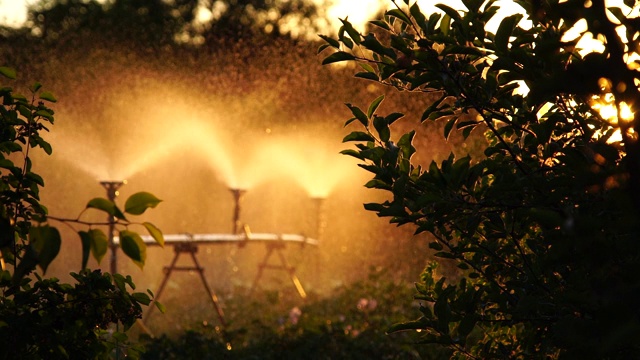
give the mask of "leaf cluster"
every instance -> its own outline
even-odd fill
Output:
[[[483,133],[487,142],[483,158],[453,157],[423,167],[413,162],[415,130],[402,135],[393,143],[390,127],[402,114],[378,115],[381,96],[365,110],[347,103],[353,117],[345,124],[358,123],[362,128],[343,138],[356,147],[342,152],[361,160],[360,166],[374,175],[365,186],[388,191],[393,199],[364,206],[396,224],[414,224],[417,233],[431,232],[436,257],[455,261],[464,275],[457,283],[450,283],[428,266],[417,286],[417,298],[425,302],[420,320],[399,325],[396,330],[423,329],[424,341],[448,346],[461,358],[501,358],[560,357],[621,358],[638,352],[638,311],[632,305],[640,294],[640,279],[630,275],[638,265],[638,230],[637,171],[637,139],[626,135],[621,143],[611,141],[613,131],[634,129],[635,121],[625,124],[606,121],[591,105],[591,98],[611,92],[619,109],[622,101],[638,105],[640,97],[635,86],[607,87],[602,84],[638,84],[638,73],[625,64],[619,66],[626,53],[618,49],[602,2],[586,8],[582,2],[547,2],[539,9],[536,2],[518,2],[534,25],[521,27],[522,14],[511,15],[502,20],[494,33],[484,28],[499,10],[494,1],[464,0],[464,11],[438,3],[439,13],[424,15],[416,2],[408,1],[385,13],[383,19],[370,22],[378,33],[359,34],[346,19],[337,39],[326,37],[319,51],[334,50],[323,59],[323,64],[354,60],[362,70],[354,76],[378,82],[403,90],[421,92],[436,99],[424,111],[420,120],[444,122],[444,139],[456,128],[466,138],[474,131]],[[581,56],[572,43],[563,41],[563,34],[581,18],[588,19],[589,30],[610,40],[605,54]],[[624,16],[620,9],[609,8],[627,28],[629,40],[638,37],[637,19]],[[622,50],[632,51],[635,39]]]
[[[0,342],[1,348],[0,359],[108,359],[113,352],[125,353],[132,358],[138,358],[142,348],[129,344],[126,332],[142,314],[142,305],[148,305],[151,301],[150,294],[135,292],[130,294],[127,288],[136,289],[131,278],[117,274],[111,275],[87,269],[72,275],[77,282],[76,285],[62,284],[55,278],[44,279],[36,275],[37,281],[32,283],[31,279],[23,279],[19,289],[4,291],[0,301]],[[0,289],[11,288],[11,275],[7,270],[1,272]],[[124,331],[111,331],[111,324],[123,324]]]
[[[115,246],[98,226],[124,226],[120,233],[122,250],[141,267],[145,260],[145,245],[139,234],[127,228],[133,224],[125,215],[142,215],[147,209],[156,207],[160,200],[150,193],[140,192],[128,197],[123,211],[112,201],[101,198],[90,199],[85,209],[94,209],[104,212],[109,218],[105,223],[82,222],[79,215],[76,219],[57,218],[48,214],[47,208],[40,203],[39,190],[44,184],[43,178],[33,171],[31,151],[39,148],[51,155],[52,148],[42,135],[54,121],[54,111],[46,106],[45,102],[55,102],[56,98],[51,93],[41,90],[41,85],[37,83],[31,87],[31,98],[15,93],[11,87],[0,87],[0,237],[0,258],[2,265],[0,279],[0,358],[43,359],[69,359],[108,358],[109,353],[122,351],[128,346],[126,333],[113,330],[112,326],[122,324],[125,331],[142,315],[141,305],[150,305],[152,295],[138,292],[130,293],[128,288],[136,289],[132,279],[118,274],[111,275],[85,269],[90,251],[99,262],[109,246]],[[52,220],[69,225],[79,224],[90,227],[87,231],[78,231],[83,247],[82,271],[72,275],[77,282],[74,286],[60,283],[56,278],[43,279],[36,271],[39,266],[44,273],[58,254],[62,241],[59,230],[48,223]],[[151,223],[143,222],[143,226],[161,246],[164,242],[161,231]],[[15,70],[0,66],[0,75],[10,79],[16,79]],[[132,347],[126,350],[129,356],[138,356],[140,348]],[[162,311],[163,305],[155,303]]]

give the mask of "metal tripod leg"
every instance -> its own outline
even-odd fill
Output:
[[[217,313],[219,319],[224,328],[226,324],[223,311],[219,304],[217,296],[211,289],[208,284],[204,275],[204,269],[199,264],[195,255],[197,251],[197,245],[189,244],[176,244],[174,247],[175,255],[170,265],[164,268],[165,275],[158,291],[155,295],[155,302],[159,299],[162,294],[171,274],[175,270],[185,271],[190,271],[194,270],[197,271]],[[186,252],[191,254],[192,260],[195,266],[187,267],[180,267],[176,266],[177,261],[181,253]],[[154,307],[151,307],[145,316],[143,322],[146,322],[152,313]]]
[[[266,268],[287,271],[297,291],[301,298],[306,299],[307,295],[299,279],[295,273],[295,268],[289,265],[282,251],[283,245],[281,244],[269,244],[267,247],[267,252],[261,263],[258,264],[258,271],[250,290],[251,294],[254,291]],[[281,265],[270,265],[268,262],[274,251],[278,253]]]
[[[226,327],[226,323],[224,318],[224,314],[222,308],[220,307],[217,295],[211,290],[206,279],[204,275],[204,270],[199,264],[196,257],[194,252],[191,252],[191,256],[193,261],[196,266],[198,272],[204,286],[216,310],[219,319],[224,328]]]

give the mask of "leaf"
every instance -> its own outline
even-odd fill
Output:
[[[390,114],[385,117],[385,121],[390,125],[396,121],[404,116],[404,114],[395,112]]]
[[[351,132],[351,133],[344,137],[343,142],[356,141],[374,141],[375,139],[369,134],[364,132],[354,131],[356,132]]]
[[[421,11],[417,2],[410,7],[410,13],[417,23],[421,28],[423,31],[427,32],[426,22],[426,18],[424,14]]]
[[[445,139],[448,139],[450,133],[454,126],[454,125],[458,119],[457,117],[451,117],[453,118],[449,119],[445,126],[444,131],[444,135]]]
[[[160,312],[164,314],[165,312],[166,314],[166,307],[162,304],[156,301],[154,301],[155,306],[157,307]]]
[[[120,245],[124,253],[130,258],[142,269],[144,265],[146,258],[146,246],[143,241],[139,234],[128,230],[123,230],[119,232]]]
[[[404,12],[399,9],[391,9],[385,13],[385,16],[390,16],[395,17],[399,19],[408,24],[411,24],[411,20],[409,18]]]
[[[340,151],[340,154],[344,155],[348,155],[356,158],[362,160],[364,160],[364,157],[359,151],[351,149],[348,149]]]
[[[115,203],[107,199],[103,198],[93,198],[87,203],[86,208],[92,208],[100,210],[106,212],[106,213],[119,219],[126,220],[125,216],[121,211],[115,204]]]
[[[390,58],[395,59],[397,55],[393,49],[386,47],[379,42],[373,33],[368,33],[364,38],[361,44],[368,49],[381,56],[386,56]]]
[[[144,305],[149,305],[151,302],[151,300],[147,294],[140,292],[136,292],[131,294],[131,297],[135,299],[138,303],[140,303]]]
[[[165,241],[162,233],[161,230],[154,225],[148,222],[144,222],[143,224],[149,233],[158,244],[162,247],[164,247]]]
[[[369,120],[368,118],[361,109],[348,103],[344,104],[347,106],[355,117],[357,119],[366,127],[369,125]]]
[[[41,186],[44,186],[44,181],[41,176],[35,173],[29,172],[26,174],[26,178],[32,181]]]
[[[457,21],[462,21],[462,19],[458,11],[446,5],[442,4],[436,4],[435,6],[442,10],[447,15],[452,19],[456,20]]]
[[[338,62],[345,61],[355,60],[355,56],[349,53],[343,51],[339,51],[332,54],[327,57],[322,61],[322,65],[325,65]]]
[[[152,194],[147,192],[139,192],[132,195],[126,200],[125,205],[125,212],[134,215],[140,215],[144,213],[148,208],[155,208],[162,200],[159,199]]]
[[[360,44],[361,42],[361,37],[360,33],[356,30],[355,29],[350,22],[345,19],[340,19],[343,25],[342,26],[343,29],[356,44]]]
[[[361,78],[374,81],[379,81],[379,77],[377,74],[369,72],[359,72],[354,75],[354,77]]]
[[[391,326],[388,332],[390,333],[409,330],[420,330],[428,328],[429,326],[427,323],[425,318],[422,318],[418,320],[395,324]]]
[[[56,228],[46,225],[44,226],[34,226],[29,229],[29,236],[31,247],[35,253],[38,265],[42,268],[44,274],[45,273],[50,263],[52,262],[59,252],[61,244],[61,237],[59,232]]]
[[[126,284],[124,278],[125,277],[120,274],[116,274],[111,274],[113,278],[114,282],[120,291],[123,293],[127,292],[126,289]]]
[[[54,103],[58,101],[57,100],[54,95],[50,92],[46,91],[43,91],[39,96],[40,99],[46,100]]]
[[[339,41],[330,37],[323,35],[317,35],[331,46],[335,48],[339,48],[340,46],[340,45]]]
[[[373,179],[369,181],[364,185],[366,188],[383,189],[390,190],[392,189],[391,185],[384,181],[379,179]]]
[[[91,240],[87,232],[85,231],[79,231],[78,233],[80,237],[82,246],[82,263],[81,268],[82,270],[87,268],[87,265],[91,248]]]
[[[16,79],[17,75],[15,70],[11,68],[7,67],[0,67],[0,74],[10,79]]]
[[[91,253],[99,264],[107,252],[109,245],[109,240],[106,235],[102,230],[96,229],[92,229],[87,232],[90,240],[90,245]]]
[[[383,95],[381,95],[377,98],[369,105],[367,113],[367,117],[370,118],[371,118],[380,104],[384,99],[386,97]]]
[[[53,122],[53,115],[49,110],[41,109],[39,110],[34,114],[45,118],[51,122],[52,120]]]
[[[384,142],[387,142],[390,138],[390,130],[385,118],[379,116],[375,116],[373,123],[375,128],[377,131],[379,135],[380,140]]]
[[[443,94],[438,100],[437,100],[432,103],[423,113],[421,117],[421,121],[425,122],[424,121],[430,118],[430,115],[437,110],[440,104],[444,101],[448,94],[444,93]]]
[[[499,26],[494,39],[494,42],[497,50],[506,53],[508,50],[509,39],[515,28],[523,16],[520,14],[514,14],[503,19]]]
[[[380,27],[380,28],[389,31],[387,30],[391,30],[389,24],[382,20],[372,20],[374,21],[369,21],[370,24]]]

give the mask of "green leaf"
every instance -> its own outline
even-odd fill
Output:
[[[381,44],[373,34],[369,32],[364,38],[361,44],[368,49],[381,56],[385,56],[390,58],[395,59],[397,55],[394,50]]]
[[[120,245],[124,253],[130,258],[142,269],[144,265],[146,258],[146,246],[143,241],[139,234],[128,230],[122,230],[119,235]]]
[[[26,178],[32,181],[41,186],[44,186],[44,181],[41,176],[35,173],[29,172],[26,174]]]
[[[381,95],[373,101],[369,106],[367,113],[367,117],[370,118],[371,118],[380,104],[384,99],[386,97],[383,95]]]
[[[343,25],[342,26],[343,30],[346,31],[349,36],[356,44],[360,44],[361,42],[361,37],[360,33],[356,30],[355,29],[350,22],[345,19],[340,19]]]
[[[366,188],[383,189],[390,190],[392,189],[391,185],[384,181],[379,179],[373,179],[369,181],[364,185]]]
[[[126,220],[125,216],[121,211],[115,204],[115,203],[107,199],[103,198],[93,198],[87,203],[86,208],[92,208],[100,210],[106,212],[106,213],[119,219]]]
[[[52,262],[59,252],[61,244],[61,237],[59,232],[56,228],[47,225],[43,226],[34,226],[29,229],[29,236],[31,247],[35,254],[38,264],[42,269],[45,274],[50,263]]]
[[[124,278],[125,277],[120,274],[116,274],[111,274],[113,278],[114,283],[115,283],[119,290],[123,293],[127,292],[126,287],[126,283]]]
[[[139,192],[132,195],[126,200],[125,205],[125,212],[131,214],[136,215],[140,215],[144,213],[148,208],[155,208],[162,200],[159,199],[152,194],[147,192]]]
[[[33,93],[37,92],[42,86],[43,85],[39,82],[37,82],[33,84],[30,89]]]
[[[135,299],[138,303],[140,303],[144,305],[149,305],[151,302],[151,300],[147,294],[140,292],[136,292],[131,294],[131,297]]]
[[[367,116],[361,109],[348,103],[344,104],[347,106],[355,117],[357,119],[366,127],[369,125],[369,120]]]
[[[404,116],[404,114],[395,112],[390,114],[385,117],[385,121],[390,125],[396,121]]]
[[[102,230],[98,229],[92,229],[87,232],[90,240],[90,245],[91,253],[99,264],[107,252],[109,245],[109,240],[106,235]]]
[[[349,53],[342,51],[338,51],[326,57],[322,62],[322,65],[325,65],[338,62],[345,61],[355,60],[355,56]]]
[[[373,122],[374,126],[378,133],[381,141],[386,142],[390,139],[390,130],[385,118],[379,116],[375,116]]]
[[[155,306],[157,307],[160,312],[164,314],[165,312],[166,314],[166,307],[162,304],[156,301],[154,301]]]
[[[354,157],[361,160],[364,160],[364,157],[359,151],[351,149],[348,149],[340,151],[340,154],[347,155]]]
[[[356,141],[374,141],[375,139],[370,134],[363,132],[356,131],[351,133],[344,137],[343,142]]]
[[[16,79],[17,75],[15,70],[11,68],[7,67],[0,67],[0,74],[10,79]]]
[[[54,103],[58,101],[57,100],[54,95],[50,92],[46,91],[43,91],[39,96],[39,98],[44,100],[49,101]]]
[[[376,73],[366,72],[359,72],[354,75],[354,76],[358,78],[361,78],[374,81],[379,81],[379,77]]]
[[[164,238],[162,233],[161,230],[154,225],[148,222],[144,222],[143,225],[147,230],[148,232],[158,244],[162,247],[164,247],[165,241],[164,243]]]
[[[335,48],[339,48],[340,46],[340,45],[339,41],[330,37],[323,35],[317,35],[331,46]]]
[[[78,233],[80,237],[82,246],[82,262],[81,269],[86,269],[88,261],[91,248],[91,240],[87,232],[85,231],[79,231]]]

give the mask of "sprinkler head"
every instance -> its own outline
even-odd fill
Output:
[[[234,188],[229,188],[229,189],[232,193],[235,199],[239,200],[246,192],[247,191],[246,189]]]
[[[125,179],[120,181],[100,181],[100,184],[106,189],[107,193],[108,199],[112,201],[119,195],[118,189],[127,183]]]

